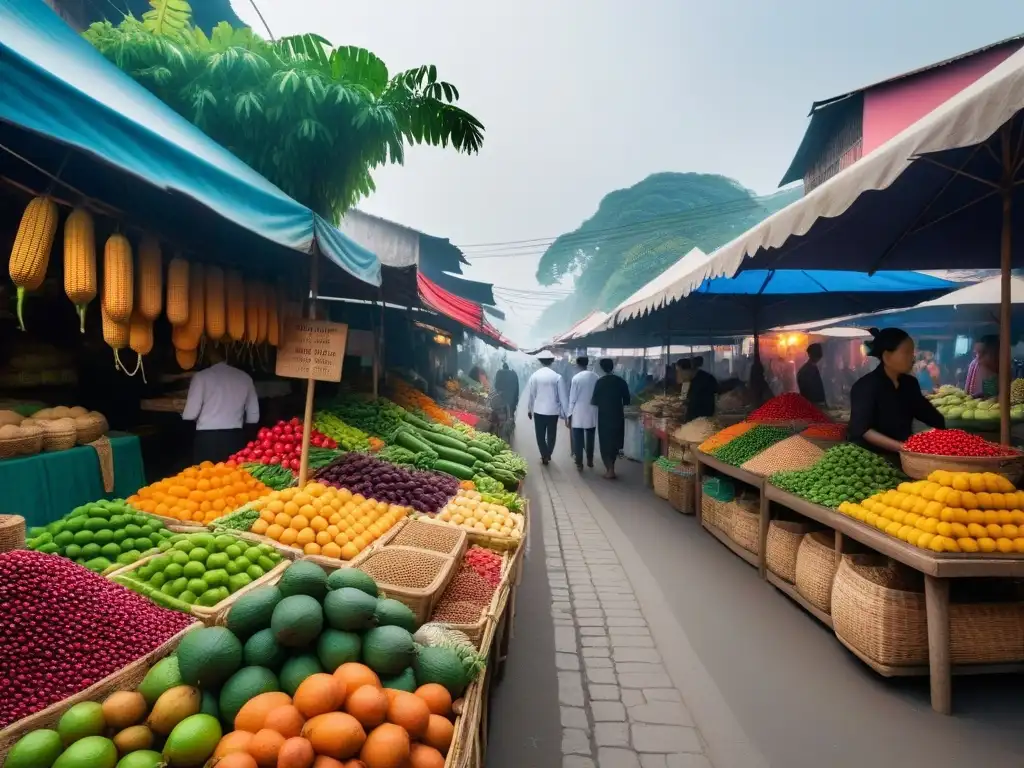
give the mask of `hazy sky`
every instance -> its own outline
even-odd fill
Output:
[[[406,165],[376,172],[378,192],[360,208],[462,245],[552,238],[581,224],[608,191],[634,184],[655,171],[721,172],[762,193],[774,190],[802,137],[811,103],[1024,31],[1024,3],[1019,0],[861,0],[857,3],[814,0],[702,0],[519,0],[510,4],[475,0],[256,0],[275,36],[316,31],[336,45],[355,45],[373,50],[395,71],[435,63],[442,78],[459,86],[463,105],[486,125],[486,141],[479,157],[421,147],[408,153]],[[544,242],[519,257],[481,260],[466,275],[505,286],[534,288],[534,273]],[[232,0],[236,13],[258,30],[262,29],[249,0]],[[468,254],[497,250],[470,247]],[[533,314],[519,307],[520,321]]]

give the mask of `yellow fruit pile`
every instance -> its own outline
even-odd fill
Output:
[[[972,473],[937,470],[921,481],[903,483],[896,489],[877,494],[857,504],[845,501],[839,508],[840,512],[920,548],[936,552],[993,553],[1024,553],[1024,491],[1018,491],[1005,477],[992,473]]]
[[[339,489],[316,482],[311,482],[301,489],[289,488],[274,492],[252,503],[250,507],[259,511],[261,516],[252,524],[251,532],[268,537],[284,545],[300,548],[306,555],[321,555],[335,559],[350,560],[408,515],[410,508],[369,499],[345,489]]]
[[[486,532],[517,539],[521,537],[519,526],[519,517],[517,513],[511,512],[504,506],[483,501],[481,493],[474,490],[460,489],[458,493],[437,516],[436,520],[460,527],[468,531]]]

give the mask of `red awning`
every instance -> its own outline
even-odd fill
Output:
[[[483,321],[483,333],[498,342],[498,344],[512,351],[516,351],[518,348],[516,344],[504,336],[492,325],[485,319]]]
[[[456,321],[474,331],[481,332],[484,327],[484,320],[481,306],[458,296],[442,288],[421,273],[417,272],[418,293],[423,303],[431,309]]]

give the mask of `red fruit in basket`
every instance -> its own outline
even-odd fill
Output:
[[[911,452],[934,455],[966,457],[1001,457],[1016,456],[1020,453],[1013,449],[987,441],[976,435],[957,429],[933,430],[912,435],[904,444],[904,449]]]
[[[829,421],[828,417],[808,400],[797,393],[786,393],[768,401],[749,415],[747,420],[754,422],[802,421],[817,423]]]

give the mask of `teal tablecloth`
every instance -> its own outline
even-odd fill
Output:
[[[0,514],[16,514],[25,517],[28,527],[45,525],[63,516],[76,506],[99,499],[128,497],[145,484],[143,462],[139,438],[133,435],[113,434],[110,438],[113,455],[115,490],[111,495],[104,492],[97,453],[91,446],[79,446],[69,450],[38,454],[30,457],[0,460]]]

